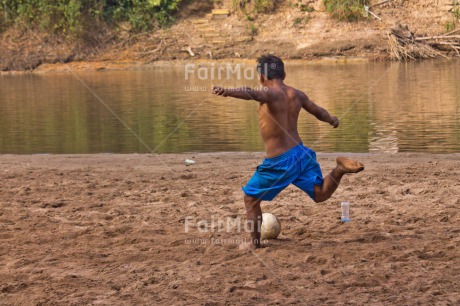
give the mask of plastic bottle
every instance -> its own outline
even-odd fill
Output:
[[[342,213],[341,218],[341,222],[345,223],[350,221],[349,210],[349,202],[347,201],[341,203],[341,207]]]

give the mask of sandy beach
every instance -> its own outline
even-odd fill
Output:
[[[275,201],[262,203],[262,211],[274,213],[282,223],[282,235],[254,252],[241,252],[237,245],[248,236],[236,227],[226,228],[227,224],[243,224],[245,215],[241,189],[263,158],[263,153],[214,153],[210,154],[121,155],[117,154],[78,155],[0,155],[0,305],[79,305],[88,304],[111,305],[184,305],[289,304],[458,305],[460,301],[460,155],[401,154],[391,155],[352,155],[367,166],[363,173],[346,177],[333,198],[322,204],[316,204],[293,186],[283,191]],[[336,154],[317,154],[325,175],[333,168]],[[351,223],[340,223],[340,201],[350,200]],[[195,160],[197,164],[186,167],[183,162],[187,157]],[[219,222],[226,224],[220,231]]]

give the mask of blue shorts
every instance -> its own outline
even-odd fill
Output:
[[[262,164],[258,166],[256,171],[245,187],[242,188],[245,194],[252,197],[266,201],[270,201],[291,183],[305,192],[315,201],[314,186],[323,184],[323,178],[320,166],[316,160],[316,153],[301,143],[281,155],[271,158],[267,158],[263,160]]]

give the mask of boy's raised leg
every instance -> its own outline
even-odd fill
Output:
[[[344,174],[351,173],[356,173],[360,172],[364,170],[364,165],[354,160],[349,159],[345,157],[337,157],[336,161],[337,165],[331,172],[328,176],[326,176],[322,185],[314,187],[315,197],[315,202],[319,203],[325,201],[330,198],[337,188]]]

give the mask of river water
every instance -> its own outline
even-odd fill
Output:
[[[224,70],[219,79],[213,63],[185,66],[158,67],[147,70],[76,72],[0,76],[0,153],[131,153],[157,152],[165,153],[233,151],[264,151],[258,130],[256,102],[217,97],[210,94],[211,85],[236,86],[244,85],[257,86],[257,81],[251,74],[252,63],[230,64],[230,72]],[[327,63],[292,63],[286,66],[287,75],[286,83],[305,91],[311,99],[341,119],[341,126],[335,130],[303,111],[299,123],[299,130],[304,144],[320,152],[418,152],[449,153],[460,152],[460,60],[401,63],[351,63],[347,64]]]

